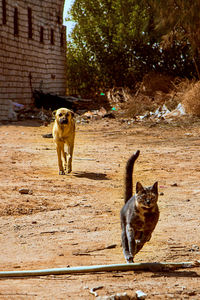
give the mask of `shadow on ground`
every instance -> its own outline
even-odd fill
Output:
[[[94,180],[110,180],[107,177],[107,175],[103,173],[87,172],[76,172],[73,174],[75,177],[82,178],[86,178]]]

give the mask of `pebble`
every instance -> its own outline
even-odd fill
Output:
[[[119,293],[108,296],[100,296],[95,299],[99,300],[131,300],[131,298],[127,295],[126,291],[125,293]]]
[[[24,188],[20,188],[22,189],[19,189],[19,193],[22,194],[32,194],[32,191],[28,189]]]
[[[199,246],[193,244],[191,248],[188,250],[192,252],[199,251]]]
[[[136,298],[138,299],[142,299],[142,300],[146,298],[147,296],[147,294],[140,290],[137,290],[136,293]]]

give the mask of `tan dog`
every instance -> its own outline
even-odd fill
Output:
[[[53,127],[53,133],[52,131],[54,141],[56,145],[57,154],[58,158],[59,173],[60,175],[64,175],[65,174],[64,170],[67,170],[67,173],[70,173],[72,170],[72,159],[74,146],[75,130],[75,126],[74,113],[70,110],[66,108],[61,108],[53,112],[53,116],[55,117],[55,121]],[[65,153],[64,148],[64,144],[68,145],[67,146],[67,150]],[[63,169],[62,156],[64,160],[64,167]]]

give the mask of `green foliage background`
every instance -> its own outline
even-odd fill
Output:
[[[171,0],[167,1],[159,0],[75,0],[70,12],[70,18],[76,23],[67,46],[67,74],[69,90],[75,91],[83,96],[87,96],[95,93],[98,91],[104,91],[114,86],[127,86],[133,89],[137,81],[141,80],[146,73],[153,71],[175,76],[188,77],[188,78],[198,76],[199,62],[198,58],[200,53],[198,38],[194,36],[199,34],[199,20],[198,16],[199,8],[199,0],[192,1],[180,0]]]

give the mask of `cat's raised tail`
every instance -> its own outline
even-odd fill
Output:
[[[125,180],[125,191],[124,200],[125,204],[132,196],[133,192],[133,170],[134,164],[140,153],[140,152],[138,149],[129,159],[126,165]]]

